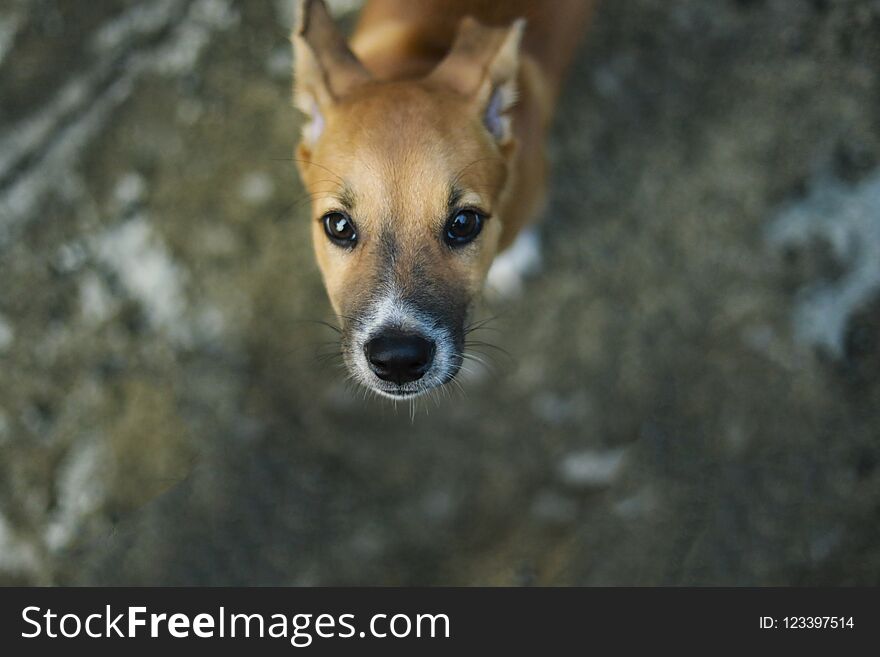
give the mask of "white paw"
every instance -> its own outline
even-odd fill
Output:
[[[539,235],[536,229],[530,228],[520,233],[509,248],[497,256],[490,267],[485,286],[488,294],[504,298],[512,298],[517,296],[521,293],[525,279],[540,270],[542,260]]]

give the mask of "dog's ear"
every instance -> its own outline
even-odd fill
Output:
[[[477,111],[481,112],[486,127],[499,143],[504,144],[512,138],[509,111],[516,102],[521,40],[525,25],[525,19],[518,19],[508,27],[487,27],[470,17],[465,17],[460,23],[457,35],[449,53],[428,76],[428,80],[448,86],[470,99]]]
[[[303,144],[309,148],[316,142],[324,128],[324,114],[328,107],[359,85],[370,79],[370,75],[348,46],[346,40],[333,21],[323,0],[300,0],[292,39],[294,50],[294,104],[309,118],[303,129]]]

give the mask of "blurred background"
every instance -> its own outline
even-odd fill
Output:
[[[552,192],[543,224],[544,265],[517,300],[491,302],[475,316],[493,318],[480,338],[504,349],[446,398],[398,408],[345,386],[343,372],[318,358],[335,335],[312,320],[333,320],[311,252],[304,193],[290,160],[300,118],[290,106],[290,2],[213,0],[1,0],[0,5],[0,584],[340,584],[669,585],[880,584],[880,3],[876,0],[605,0],[566,85],[551,140]],[[358,2],[332,2],[344,25],[352,25]]]

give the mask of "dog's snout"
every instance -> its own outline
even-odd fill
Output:
[[[393,332],[385,332],[367,341],[364,347],[365,354],[371,369],[380,379],[396,383],[400,385],[420,379],[430,368],[435,353],[435,343],[418,335]]]

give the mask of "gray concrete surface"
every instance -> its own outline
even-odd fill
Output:
[[[545,264],[516,301],[488,303],[477,316],[495,317],[481,336],[511,355],[487,351],[493,366],[441,400],[397,409],[344,386],[342,372],[319,358],[334,334],[313,321],[331,318],[311,252],[302,190],[290,159],[299,119],[289,105],[288,3],[217,0],[121,1],[6,0],[0,14],[0,584],[880,584],[880,168],[880,2],[873,0],[633,0],[604,3],[569,80],[552,140],[553,189],[542,231]]]

